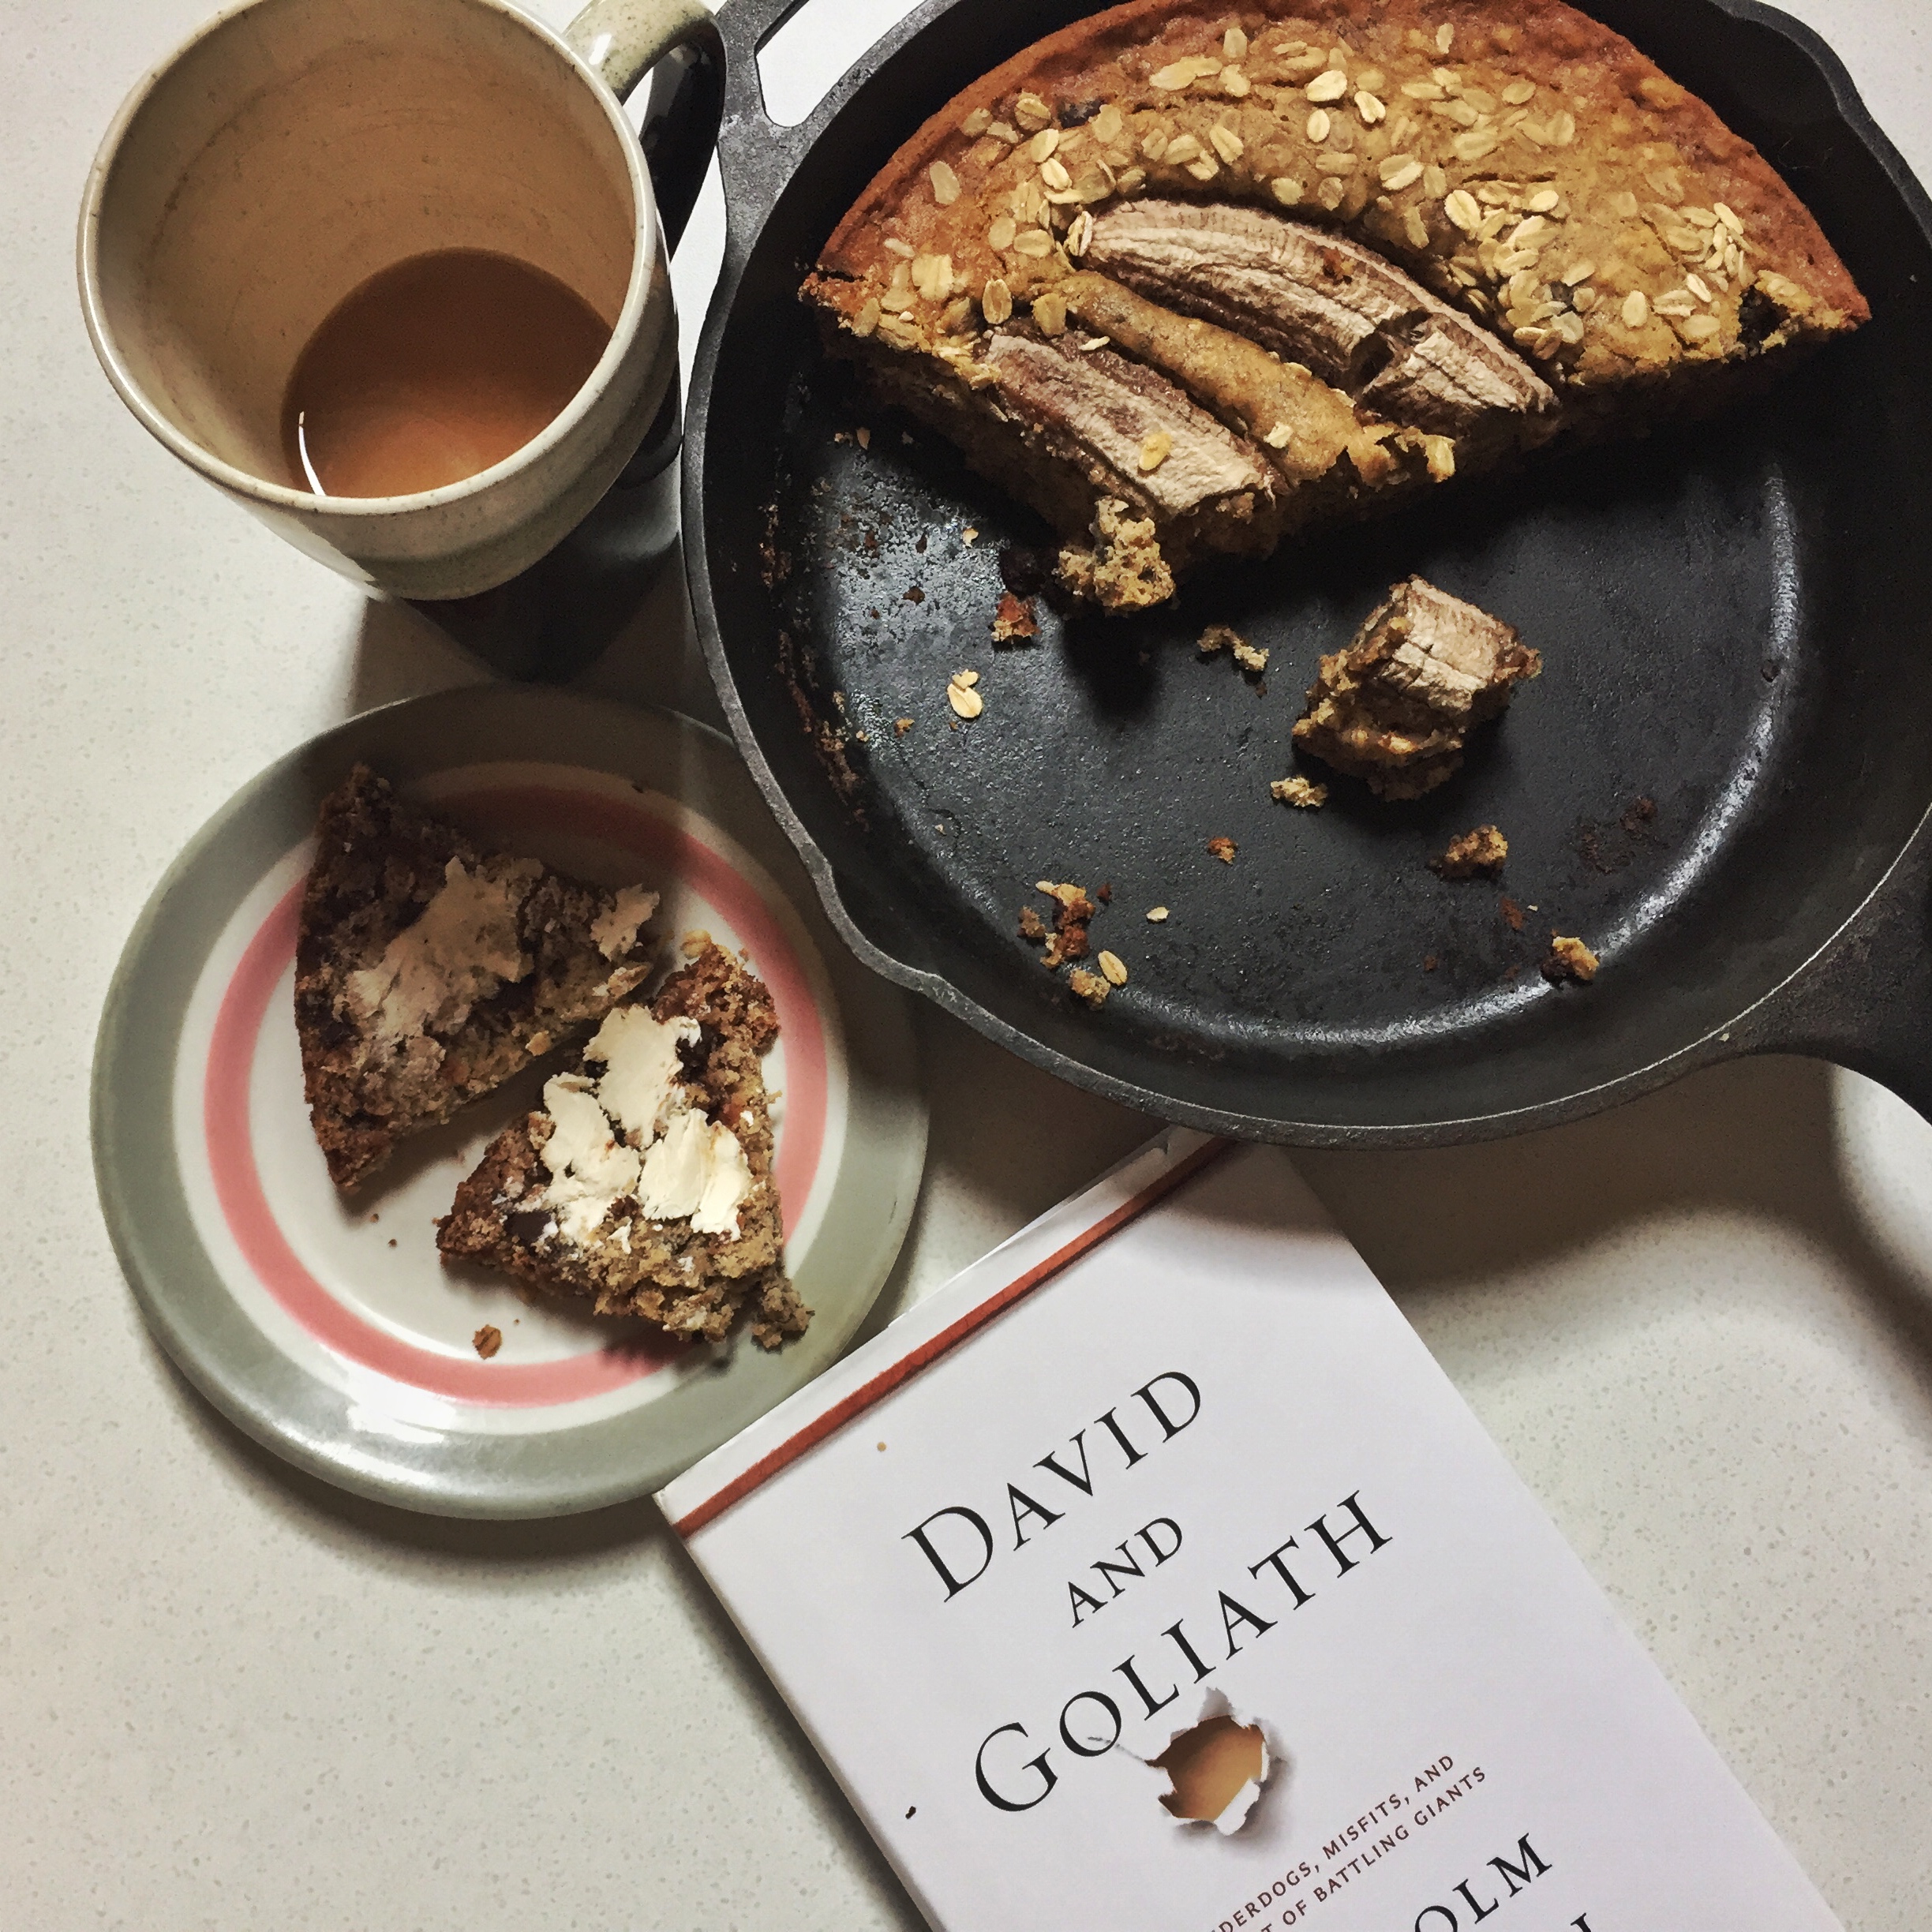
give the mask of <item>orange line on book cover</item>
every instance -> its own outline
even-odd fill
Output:
[[[1183,1157],[1124,1203],[1036,1264],[874,1376],[674,1522],[672,1527],[681,1537],[693,1534],[815,1446],[1172,1192],[1228,1149],[1229,1143],[1215,1140]]]

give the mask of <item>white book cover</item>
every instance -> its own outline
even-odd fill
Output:
[[[1118,1932],[1828,1932],[1837,1922],[1391,1301],[1277,1149],[1230,1147],[1176,1129],[1007,1242],[660,1493],[663,1509],[934,1926],[958,1932],[1090,1926]]]

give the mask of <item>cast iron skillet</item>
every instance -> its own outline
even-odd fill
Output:
[[[861,958],[1041,1066],[1125,1103],[1212,1130],[1307,1145],[1443,1144],[1577,1118],[1729,1055],[1776,1050],[1820,1055],[1870,1073],[1932,1114],[1932,646],[1925,621],[1932,584],[1932,207],[1814,34],[1752,0],[1599,0],[1595,10],[1758,144],[1814,211],[1871,300],[1874,322],[1741,414],[1623,447],[1557,455],[1505,485],[1451,486],[1417,511],[1196,579],[1177,606],[1138,620],[1050,621],[1036,646],[995,653],[987,638],[1002,545],[1046,534],[929,436],[865,410],[820,356],[796,287],[834,222],[901,140],[967,80],[1088,9],[1078,0],[931,0],[864,57],[802,127],[777,127],[763,114],[754,53],[796,0],[728,0],[721,161],[731,227],[724,269],[696,361],[684,470],[684,541],[698,627],[738,743],[843,934]],[[1346,781],[1319,814],[1272,804],[1265,781],[1291,769],[1288,732],[1320,650],[1335,649],[1391,580],[1413,569],[1505,616],[1544,650],[1548,668],[1452,784],[1416,804],[1379,806]],[[1039,878],[1113,886],[1093,937],[1128,961],[1133,978],[1098,1014],[1076,1005],[1015,932],[1016,912]],[[1441,882],[1424,863],[1452,834],[1490,820],[1512,841],[1502,886]],[[1593,987],[1553,988],[1535,969],[1552,929],[1583,935],[1604,961]],[[1271,650],[1265,692],[1192,642],[1219,620]],[[943,695],[950,671],[979,668],[985,713],[955,730]],[[1222,833],[1238,842],[1232,867],[1204,849]],[[1534,909],[1511,931],[1500,895]]]

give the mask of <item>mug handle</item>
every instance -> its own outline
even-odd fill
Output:
[[[701,0],[591,0],[564,32],[564,39],[620,99],[627,97],[652,67],[673,54],[683,54],[684,69],[666,110],[647,124],[642,139],[667,250],[675,249],[697,198],[717,140],[724,105],[724,54],[723,40],[711,13]]]

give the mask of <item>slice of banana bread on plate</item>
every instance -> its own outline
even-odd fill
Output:
[[[480,1261],[549,1293],[588,1299],[598,1313],[640,1316],[675,1335],[721,1341],[748,1304],[752,1336],[768,1349],[803,1331],[811,1319],[784,1275],[781,1208],[773,1177],[773,1123],[760,1063],[779,1031],[770,993],[757,975],[713,942],[687,942],[693,957],[648,1002],[640,998],[611,1013],[585,1047],[578,1067],[545,1083],[542,1107],[500,1134],[462,1187],[437,1237],[445,1258]]]
[[[294,1002],[307,1105],[332,1179],[346,1190],[370,1178],[406,1136],[444,1121],[540,1056],[581,1037],[650,975],[654,948],[642,937],[658,897],[637,886],[613,890],[567,878],[531,859],[484,852],[460,831],[403,799],[368,766],[359,765],[320,807],[314,860],[301,906]]]

